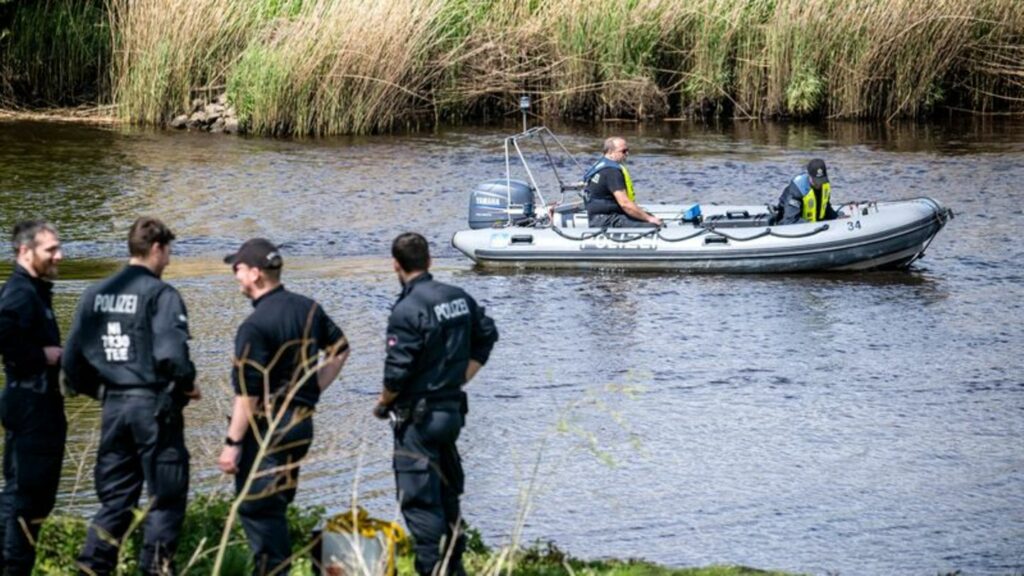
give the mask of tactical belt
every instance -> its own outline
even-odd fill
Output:
[[[157,388],[150,386],[117,387],[110,385],[105,385],[104,392],[104,397],[143,397],[150,398],[155,396],[162,391],[162,388]]]
[[[46,374],[41,374],[28,379],[12,380],[8,381],[6,385],[8,388],[25,390],[41,394],[45,394],[48,388],[48,379]]]
[[[401,399],[396,405],[396,409],[401,410],[409,410],[415,407],[420,401],[424,401],[428,409],[437,410],[457,410],[461,407],[463,391],[454,391],[435,395],[414,397],[410,399]]]

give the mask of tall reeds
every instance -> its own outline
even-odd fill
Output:
[[[103,0],[41,0],[37,2],[17,2],[0,10],[0,101],[19,101],[31,105],[72,105],[88,100],[94,100],[107,89],[107,75],[109,71],[110,33],[106,20]]]
[[[192,101],[226,91],[249,131],[266,134],[362,133],[510,113],[520,92],[533,94],[541,114],[558,117],[659,117],[697,112],[746,117],[802,117],[875,118],[912,117],[944,109],[1024,112],[1024,10],[1018,0],[610,0],[189,0],[105,0],[109,23],[111,83],[102,91],[132,122],[161,123],[188,109]],[[88,59],[69,51],[56,56],[61,74],[37,77],[50,95],[62,93],[72,70]],[[79,18],[97,20],[95,11],[69,9],[99,2],[48,1]],[[18,21],[41,30],[48,25],[20,13],[39,14],[37,9],[20,8]],[[23,36],[42,37],[14,29],[6,42],[12,46]],[[45,48],[18,48],[21,54]]]

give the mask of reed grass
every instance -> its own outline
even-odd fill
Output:
[[[3,14],[9,21],[0,18],[0,101],[13,100],[16,94],[27,104],[49,104],[72,105],[97,98],[99,93],[106,89],[109,70],[110,34],[106,19],[103,0],[41,0],[37,2],[17,2],[7,7]]]
[[[98,0],[23,3],[9,37],[2,78],[27,77],[49,98],[68,94],[95,63],[102,63],[111,81],[98,83],[101,101],[117,103],[122,119],[158,124],[190,108],[191,102],[226,91],[249,131],[262,134],[311,134],[366,133],[511,114],[521,92],[535,95],[535,113],[562,118],[655,118],[699,111],[745,118],[781,117],[876,118],[917,117],[944,110],[1024,112],[1024,10],[1018,0],[622,0],[189,0],[104,0],[105,14],[97,14]],[[99,32],[107,33],[110,57],[96,46]],[[41,15],[62,13],[59,25]],[[89,29],[88,42],[76,41]]]

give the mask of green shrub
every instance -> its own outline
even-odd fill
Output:
[[[215,552],[232,502],[223,495],[194,497],[190,502],[180,537],[176,560],[177,569],[187,574],[206,575],[211,573]],[[50,517],[44,524],[39,535],[35,575],[70,574],[76,571],[75,560],[85,540],[88,520],[78,517],[59,515]],[[310,543],[312,531],[325,512],[322,507],[300,508],[292,505],[288,510],[289,531],[294,553],[306,549]],[[246,539],[240,525],[236,523],[231,530],[231,535],[222,570],[222,576],[251,574],[251,559]],[[133,530],[122,553],[118,574],[134,574],[137,567],[137,558],[142,538],[141,526]],[[310,562],[304,559],[295,566],[294,574],[309,573]]]

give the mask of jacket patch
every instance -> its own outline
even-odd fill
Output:
[[[104,350],[107,362],[127,362],[129,359],[130,337],[122,333],[120,322],[107,322],[107,335],[101,335],[102,346]]]

